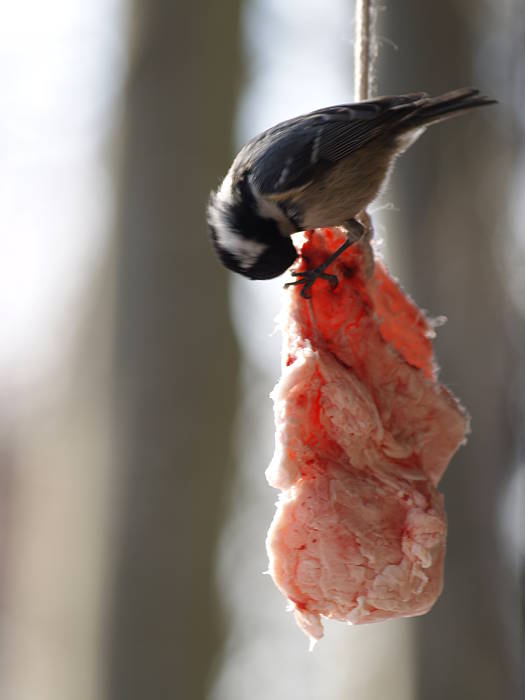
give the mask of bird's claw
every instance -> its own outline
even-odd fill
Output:
[[[332,289],[336,288],[338,284],[338,279],[336,275],[327,273],[321,268],[316,268],[312,270],[298,271],[293,271],[291,274],[295,277],[301,278],[285,284],[285,288],[298,285],[304,285],[300,293],[303,298],[308,299],[312,298],[310,291],[317,278],[326,279],[329,283]]]
[[[336,288],[338,284],[338,278],[334,275],[325,272],[326,268],[331,264],[349,247],[355,243],[364,239],[366,231],[364,226],[358,220],[353,219],[348,221],[345,225],[347,232],[347,237],[344,243],[339,246],[324,262],[323,264],[311,270],[306,270],[301,272],[295,271],[291,273],[294,277],[302,278],[292,282],[285,284],[285,288],[296,285],[303,285],[301,292],[301,296],[306,299],[311,298],[310,291],[315,281],[320,278],[325,279],[330,283],[332,290]]]

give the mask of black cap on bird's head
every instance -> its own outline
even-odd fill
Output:
[[[210,196],[207,216],[210,235],[214,247],[223,264],[229,269],[252,279],[271,279],[284,273],[297,258],[297,253],[290,237],[282,234],[275,219],[262,217],[258,212],[254,200],[246,197],[238,199],[223,186],[217,193]]]

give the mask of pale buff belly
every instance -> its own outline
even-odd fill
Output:
[[[305,188],[301,194],[300,204],[302,223],[305,229],[329,226],[342,225],[368,206],[377,196],[386,181],[392,156],[383,153],[381,159],[370,158],[366,148],[362,153],[357,152],[342,161],[317,182]]]

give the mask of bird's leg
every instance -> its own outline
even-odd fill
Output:
[[[338,282],[336,275],[325,273],[326,268],[333,262],[349,247],[362,239],[366,232],[365,227],[356,220],[352,219],[344,225],[347,232],[347,238],[343,244],[319,266],[311,270],[307,270],[299,272],[294,270],[291,274],[295,277],[301,278],[292,282],[285,284],[286,288],[290,286],[299,285],[303,285],[301,292],[302,297],[308,299],[311,297],[310,291],[317,278],[326,279],[334,290],[337,286]]]
[[[367,279],[371,279],[374,273],[375,264],[373,251],[371,241],[374,233],[371,218],[365,209],[358,214],[358,221],[361,225],[363,230],[360,233],[359,241],[363,257],[364,264],[363,268]]]
[[[347,233],[347,237],[352,243],[356,243],[362,240],[365,236],[367,232],[365,225],[364,225],[356,219],[352,218],[343,225]]]

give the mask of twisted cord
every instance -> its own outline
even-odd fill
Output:
[[[372,4],[374,0],[356,0],[355,18],[356,34],[354,53],[354,87],[356,101],[361,101],[369,99],[372,91],[371,89],[373,61],[376,52],[375,45],[373,38],[373,27],[374,21]]]

